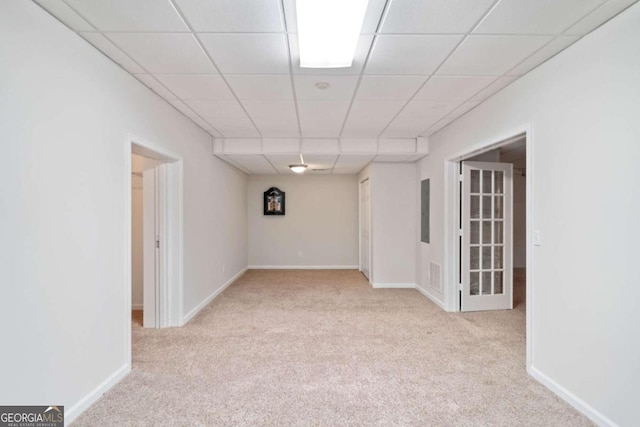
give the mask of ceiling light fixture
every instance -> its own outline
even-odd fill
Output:
[[[288,167],[294,172],[299,174],[304,173],[306,169],[309,166],[302,164],[293,164]]]
[[[298,164],[290,164],[289,167],[294,173],[303,174],[305,171],[308,166],[304,163],[304,160],[302,154],[300,154],[300,163]]]
[[[300,58],[300,66],[304,68],[344,68],[351,67],[366,11],[368,0],[296,0],[298,35]]]

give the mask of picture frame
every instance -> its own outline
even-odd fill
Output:
[[[264,192],[263,199],[263,215],[285,215],[285,192],[280,190],[276,187],[272,187]]]

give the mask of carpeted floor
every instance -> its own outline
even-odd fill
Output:
[[[344,426],[454,426],[591,426],[588,420],[526,374],[524,302],[522,291],[515,310],[480,313],[447,314],[413,289],[372,289],[357,271],[276,271],[254,270],[245,274],[184,327],[152,331],[133,324],[133,372],[76,420],[75,426],[169,425],[176,426]]]

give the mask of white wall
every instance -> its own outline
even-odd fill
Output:
[[[531,362],[530,372],[557,391],[566,391],[565,397],[599,422],[632,425],[637,423],[637,386],[640,382],[640,339],[640,314],[637,303],[640,299],[637,272],[632,268],[640,257],[640,198],[636,196],[640,191],[640,120],[640,56],[637,49],[640,36],[640,4],[637,4],[430,138],[431,154],[420,162],[420,178],[432,177],[432,243],[427,253],[422,252],[420,272],[430,260],[444,262],[444,225],[445,159],[484,142],[497,142],[500,138],[513,135],[525,125],[531,125],[532,159],[533,200],[533,228],[541,231],[542,246],[533,248],[533,283],[528,284],[533,305]]]
[[[211,155],[211,137],[34,3],[20,0],[0,1],[0,80],[1,84],[0,109],[0,288],[0,332],[3,342],[0,354],[1,404],[44,404],[54,401],[64,405],[70,419],[99,393],[100,386],[126,372],[128,360],[125,328],[131,311],[125,303],[131,276],[127,269],[130,238],[126,222],[130,180],[125,142],[130,133],[182,156],[184,169],[184,312],[190,311],[246,266],[246,175]],[[222,273],[221,264],[226,263],[226,273]]]
[[[415,241],[420,239],[419,230],[416,217],[419,217],[419,199],[415,198],[416,186],[416,163],[374,163],[360,173],[360,182],[368,176],[371,180],[371,198],[372,280],[374,286],[415,285],[416,281],[416,250]]]
[[[247,197],[248,241],[249,266],[335,266],[357,268],[358,262],[358,183],[356,175],[300,175],[251,175],[248,180]],[[285,192],[286,211],[284,216],[263,216],[263,193],[271,187],[276,187]]]

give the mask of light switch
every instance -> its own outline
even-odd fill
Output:
[[[535,246],[542,246],[541,238],[541,234],[540,230],[535,230],[534,229],[532,238],[534,247]]]

